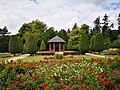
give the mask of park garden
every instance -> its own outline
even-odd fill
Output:
[[[90,28],[88,24],[84,24],[79,27],[76,22],[71,31],[70,29],[66,30],[62,29],[59,31],[55,30],[54,27],[49,27],[44,23],[38,20],[33,21],[28,23],[24,23],[19,30],[18,34],[14,35],[8,35],[9,33],[6,26],[2,29],[0,29],[0,90],[119,90],[120,86],[120,13],[118,16],[118,30],[113,30],[113,24],[109,24],[109,17],[106,13],[103,18],[103,22],[100,22],[100,16],[94,20],[94,28]],[[63,45],[56,48],[54,46],[49,46],[49,41],[56,36],[65,41]],[[6,61],[12,57],[20,56],[23,54],[30,54],[30,56],[26,58],[19,60],[14,60]],[[95,55],[102,55],[107,57],[103,58],[92,56],[88,56],[84,54],[91,53]],[[57,49],[61,48],[62,47],[61,51],[56,54],[56,52],[53,48]],[[50,51],[50,47],[52,47],[51,49]],[[45,55],[41,55],[44,53]]]

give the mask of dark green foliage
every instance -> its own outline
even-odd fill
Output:
[[[72,50],[72,42],[69,40],[68,39],[67,50]]]
[[[21,38],[19,36],[18,39],[19,45],[19,49],[18,53],[22,53],[23,51],[23,43]]]
[[[101,32],[100,27],[101,29],[100,21],[100,17],[96,18],[96,20],[94,21],[94,25],[96,26],[94,26],[92,34],[95,35],[96,33],[100,33]]]
[[[26,51],[31,54],[35,54],[37,51],[37,44],[36,40],[32,34],[30,35],[29,36],[25,44]]]
[[[95,45],[94,47],[95,43],[94,45],[95,41],[95,36],[92,36],[90,40],[90,49],[91,51],[95,51]]]
[[[95,39],[94,46],[95,44],[95,51],[100,53],[103,49],[104,47],[104,43],[102,34],[98,33],[97,32]]]
[[[62,38],[62,39],[66,41],[66,44],[68,42],[68,38],[67,33],[64,29],[61,29],[58,34],[58,36]]]
[[[0,36],[6,36],[4,35],[11,33],[9,32],[8,31],[8,30],[6,26],[5,25],[3,29],[0,28]]]
[[[9,46],[8,48],[9,42],[9,38],[11,37],[7,36],[0,36],[0,53],[7,52],[9,52],[9,48],[8,50]]]
[[[81,36],[78,48],[81,53],[84,54],[87,52],[88,52],[89,48],[89,44],[88,35],[87,37],[86,33],[83,33]]]
[[[46,50],[46,46],[44,41],[42,40],[40,47],[41,52],[42,51],[45,51]]]
[[[15,36],[11,36],[9,42],[9,51],[10,53],[16,55],[14,54],[18,53],[19,49],[19,44],[17,36],[13,35]]]
[[[48,41],[54,37],[55,35],[54,29],[55,28],[51,27],[47,29],[42,37],[46,45],[46,50],[49,50],[49,46]],[[41,41],[42,41],[42,40],[41,39]]]
[[[120,34],[120,13],[119,13],[117,21],[118,21],[118,28]]]
[[[108,38],[104,39],[104,50],[107,50],[112,47],[110,46],[112,45],[110,39],[111,38]]]

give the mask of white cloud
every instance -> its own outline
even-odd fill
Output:
[[[115,19],[117,14],[120,12],[120,7],[118,7],[114,10],[112,9],[116,6],[112,6],[113,8],[109,10],[106,8],[110,8],[111,7],[111,3],[117,3],[118,6],[119,6],[120,0],[36,0],[38,4],[34,3],[34,0],[11,0],[13,1],[7,0],[1,0],[0,3],[0,26],[1,28],[6,25],[9,29],[9,31],[13,34],[17,33],[19,29],[22,25],[24,23],[29,22],[33,20],[38,19],[41,21],[45,22],[49,27],[55,27],[56,30],[59,30],[63,28],[65,29],[72,28],[72,27],[76,21],[77,22],[79,26],[84,23],[86,23],[90,25],[91,26],[93,26],[93,21],[96,17],[101,16],[102,18],[104,14],[106,13],[109,15],[112,22],[116,23]]]

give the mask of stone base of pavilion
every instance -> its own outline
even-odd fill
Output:
[[[81,53],[78,51],[63,51],[63,54],[66,55],[79,55]],[[41,51],[36,53],[38,55],[53,55],[57,52],[45,51]]]

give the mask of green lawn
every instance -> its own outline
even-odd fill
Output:
[[[48,56],[46,56],[30,56],[21,60],[24,62],[29,61],[30,62],[35,61],[36,62],[40,60],[41,60],[45,59],[43,58]],[[98,57],[93,56],[81,55],[74,55],[74,59],[80,59],[84,58],[88,59],[93,58],[100,58]]]
[[[45,56],[30,56],[21,60],[24,62],[28,61],[29,62],[35,61],[36,62],[40,60],[43,60]]]

